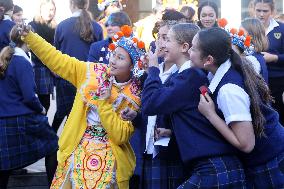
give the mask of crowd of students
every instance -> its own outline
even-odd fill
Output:
[[[134,31],[131,20],[118,0],[99,1],[98,7],[105,13],[99,22],[95,22],[88,11],[89,0],[70,0],[71,17],[57,24],[55,21],[56,7],[53,0],[41,0],[39,13],[29,25],[23,24],[22,15],[24,10],[13,4],[13,0],[0,0],[0,165],[0,189],[6,189],[11,171],[23,168],[44,157],[49,186],[54,189],[82,188],[87,189],[101,188],[138,189],[197,189],[221,188],[228,189],[253,189],[284,188],[284,135],[283,120],[284,106],[282,96],[284,89],[284,46],[283,41],[284,25],[273,18],[276,3],[272,0],[254,0],[253,5],[256,17],[243,19],[239,28],[227,28],[227,19],[218,19],[218,6],[212,1],[205,1],[199,4],[197,12],[198,22],[192,20],[195,10],[190,7],[185,7],[180,10],[168,9],[163,11],[153,30],[153,41],[149,45],[134,34],[142,35]],[[46,114],[50,106],[50,96],[56,87],[56,112],[53,123],[49,125]],[[65,116],[68,118],[58,139],[56,133]]]

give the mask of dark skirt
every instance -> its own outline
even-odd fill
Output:
[[[54,76],[50,70],[46,67],[42,67],[44,66],[40,67],[34,67],[35,78],[36,88],[36,93],[40,95],[46,95],[51,94],[53,93],[54,85]]]
[[[234,156],[221,156],[223,157],[206,158],[202,160],[197,161],[194,163],[194,167],[189,179],[182,184],[178,189],[246,189],[246,183],[244,170],[242,165],[238,158]]]
[[[170,159],[164,156],[165,154],[160,153],[153,159],[152,160],[152,155],[146,155],[144,162],[142,188],[145,189],[176,189],[179,185],[183,183],[185,179],[183,170],[183,166],[181,161],[180,159],[174,160],[175,159]]]
[[[75,97],[76,93],[76,89],[72,84],[65,80],[60,78],[57,78],[56,81],[56,103],[57,109],[56,116],[59,118],[61,118],[69,115],[71,111]]]
[[[284,187],[284,152],[278,156],[270,161],[263,165],[260,165],[253,168],[247,168],[245,169],[248,189],[283,189]]]
[[[5,118],[0,118],[0,170],[8,170],[20,168],[24,167],[31,164],[48,155],[54,152],[58,149],[58,138],[56,134],[52,129],[49,124],[46,116],[39,114],[30,114],[21,116]]]

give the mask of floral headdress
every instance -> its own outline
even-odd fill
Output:
[[[251,44],[251,39],[252,39],[250,35],[245,35],[245,33],[243,29],[240,29],[238,30],[234,28],[229,29],[231,30],[225,29],[225,28],[228,23],[226,19],[224,18],[220,19],[218,21],[219,28],[220,27],[227,31],[231,37],[231,41],[233,45],[235,45],[242,49],[246,55],[250,55],[253,54],[254,50],[254,47],[252,43]]]
[[[100,11],[104,11],[106,7],[108,7],[111,3],[118,2],[120,1],[118,0],[98,0],[98,8]]]
[[[131,59],[134,66],[133,71],[133,75],[137,77],[140,77],[144,73],[142,60],[144,59],[146,51],[145,50],[145,43],[142,41],[138,40],[138,38],[134,37],[133,32],[131,27],[127,25],[125,25],[121,27],[121,31],[117,32],[112,38],[113,43],[109,44],[109,49],[112,53],[117,47],[121,47],[125,49],[129,54]]]

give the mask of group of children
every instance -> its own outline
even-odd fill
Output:
[[[256,0],[254,5],[257,18],[244,19],[239,29],[226,29],[226,20],[216,21],[218,9],[214,3],[209,1],[201,4],[198,10],[199,24],[185,23],[184,14],[174,10],[165,11],[158,25],[157,40],[151,44],[149,52],[145,52],[145,43],[133,35],[130,18],[123,11],[110,14],[105,23],[107,38],[102,41],[102,28],[90,18],[87,11],[88,1],[71,0],[70,5],[73,16],[59,24],[55,32],[54,47],[41,37],[40,30],[31,30],[37,26],[15,26],[9,19],[6,24],[3,15],[0,24],[5,24],[6,28],[11,25],[10,39],[6,39],[9,45],[3,48],[0,54],[0,86],[1,92],[0,119],[0,187],[5,188],[11,170],[21,168],[45,156],[48,176],[52,188],[160,188],[199,189],[214,188],[250,188],[273,188],[278,189],[284,187],[284,130],[278,112],[270,105],[283,107],[276,95],[282,95],[281,73],[283,24],[277,22],[268,14],[274,11],[274,0]],[[42,67],[58,77],[57,93],[65,96],[67,83],[72,88],[74,100],[72,109],[65,108],[68,118],[59,140],[48,124],[46,116],[46,109],[41,102],[41,96],[37,96],[32,63],[26,54],[30,49]],[[14,4],[5,7],[0,0],[0,9],[6,14]],[[57,162],[54,157],[57,149]],[[270,96],[269,86],[272,91]]]

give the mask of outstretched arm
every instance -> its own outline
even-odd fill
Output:
[[[30,31],[27,33],[23,33],[22,39],[34,53],[50,70],[58,75],[64,79],[67,80],[72,83],[75,87],[79,87],[78,85],[85,79],[87,68],[87,64],[84,62],[78,60],[60,52],[38,35]]]

